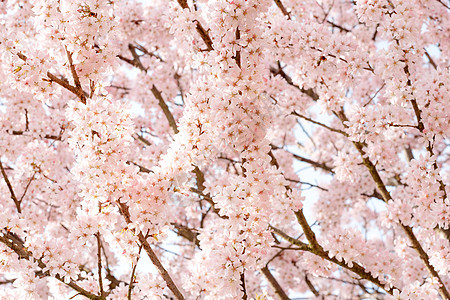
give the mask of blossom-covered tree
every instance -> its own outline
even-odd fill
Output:
[[[450,30],[449,5],[443,0],[154,0],[150,1],[124,0],[1,0],[0,5],[0,287],[0,299],[265,299],[450,299],[450,117],[449,80]]]

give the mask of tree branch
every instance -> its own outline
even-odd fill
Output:
[[[140,231],[137,235],[140,243],[146,252],[152,262],[165,282],[166,282],[167,286],[172,292],[178,300],[184,300],[184,296],[183,296],[167,271],[163,266],[158,258],[156,254],[152,249],[146,238]],[[129,211],[128,206],[124,203],[117,202],[120,212],[124,218],[127,224],[132,224],[132,223]]]
[[[290,85],[294,87],[311,98],[312,100],[316,101],[319,99],[319,95],[314,92],[311,88],[309,89],[300,88],[298,85],[294,84],[291,77],[284,72],[284,71],[279,64],[278,68],[270,67],[271,72],[274,76],[279,75]]]
[[[97,242],[97,261],[99,286],[100,292],[100,296],[103,297],[105,296],[103,286],[102,269],[101,250],[101,245],[100,234],[98,230],[96,234],[95,234]]]
[[[33,257],[32,253],[27,250],[22,243],[17,243],[16,241],[17,239],[12,236],[11,232],[5,233],[7,234],[0,235],[0,241],[13,251],[19,256],[19,259],[24,259],[29,260]],[[67,285],[76,291],[80,294],[90,299],[97,300],[106,300],[105,297],[98,296],[84,289],[71,280],[67,284],[64,280],[58,273],[54,278]],[[40,259],[37,259],[38,266],[42,269],[44,269],[48,266]],[[49,271],[43,272],[43,276],[47,277],[51,276]]]
[[[139,255],[132,269],[132,273],[131,273],[129,285],[128,290],[127,299],[129,300],[133,299],[131,297],[135,274],[138,262],[140,258],[140,254],[142,249],[142,243],[139,247],[138,255],[139,253]]]
[[[408,237],[414,249],[418,252],[419,256],[424,264],[429,273],[431,277],[433,277],[437,279],[440,285],[439,292],[444,299],[450,299],[450,295],[445,286],[444,283],[437,272],[431,264],[430,264],[428,256],[417,239],[411,228],[400,223],[404,231]],[[392,198],[376,168],[376,167],[370,160],[363,148],[364,147],[363,143],[359,142],[352,141],[354,146],[360,154],[362,160],[364,164],[368,170],[378,189],[383,199],[386,203],[390,200],[392,200]],[[344,113],[343,108],[340,112],[335,113],[339,118],[344,126],[347,127],[345,124],[348,120]],[[418,128],[423,130],[423,123],[421,123],[420,115],[420,111],[417,106],[413,105],[419,123]],[[414,103],[415,99],[410,102]]]
[[[70,68],[75,85],[77,92],[76,94],[80,97],[81,102],[84,104],[86,104],[86,98],[81,85],[80,80],[77,73],[74,64],[73,66],[72,53],[66,49],[66,53],[68,58]]]
[[[194,21],[196,24],[196,29],[202,39],[207,47],[208,48],[204,51],[210,51],[214,49],[212,41],[207,32],[200,23],[200,22],[196,20]],[[189,9],[189,7],[187,3],[187,0],[177,0],[180,6],[184,9]]]
[[[86,98],[88,95],[87,93],[83,91],[78,89],[77,87],[70,85],[70,83],[64,79],[61,79],[49,72],[47,72],[47,76],[48,76],[50,82],[55,82],[57,83],[77,96],[83,104],[86,104]]]
[[[437,69],[437,65],[431,56],[427,51],[426,49],[425,52],[424,52],[430,63],[433,67],[435,69]]]
[[[285,292],[281,286],[272,274],[269,269],[267,265],[260,270],[265,277],[276,294],[280,300],[288,300],[290,299]]]
[[[12,186],[9,180],[5,170],[1,161],[0,159],[0,167],[2,175],[10,193],[11,197],[12,201],[13,200],[16,207],[18,213],[20,214],[21,212],[21,201],[17,198],[15,194]]]
[[[323,127],[329,130],[334,132],[339,133],[345,136],[348,136],[348,134],[341,130],[330,127],[324,124],[307,117],[298,113],[294,110],[291,114],[299,117],[308,121],[312,123]]]
[[[351,267],[344,261],[339,261],[334,257],[330,259],[329,252],[324,250],[318,243],[315,239],[315,235],[310,233],[311,230],[308,224],[306,222],[307,226],[305,228],[302,226],[310,244],[309,245],[289,236],[282,231],[271,226],[272,230],[277,234],[287,241],[301,248],[302,251],[307,251],[312,253],[324,259],[334,263],[360,276],[360,278],[369,281],[374,284],[378,286],[384,290],[388,293],[392,295],[394,289],[399,289],[394,286],[389,288],[382,283],[379,279],[374,277],[368,272],[362,266],[355,262],[352,262],[353,266]],[[301,222],[303,223],[307,221],[305,220]]]
[[[173,116],[163,98],[159,90],[153,85],[151,89],[152,92],[155,98],[159,101],[158,103],[167,119],[172,130],[177,134],[179,131],[177,127],[176,122]]]
[[[283,14],[283,15],[287,16],[288,20],[292,19],[291,18],[289,13],[286,9],[282,2],[280,1],[282,0],[274,0],[274,1],[277,6],[281,11]]]

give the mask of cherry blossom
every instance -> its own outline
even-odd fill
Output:
[[[445,1],[359,0],[353,2],[321,0],[180,0],[162,1],[59,0],[27,1],[0,1],[0,201],[0,299],[67,299],[79,296],[89,299],[324,299],[450,299],[450,247],[449,88],[448,6]]]

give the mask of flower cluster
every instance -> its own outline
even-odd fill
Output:
[[[449,68],[448,7],[442,1],[368,0],[345,1],[245,0],[180,0],[164,1],[58,0],[28,1],[0,1],[0,198],[0,299],[65,299],[81,296],[92,299],[254,299],[327,298],[450,299],[449,288],[449,131]]]

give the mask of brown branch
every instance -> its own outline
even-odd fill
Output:
[[[247,300],[248,298],[246,289],[245,280],[245,273],[244,273],[245,271],[244,270],[241,274],[240,278],[241,284],[241,285],[243,292],[242,300]]]
[[[280,169],[280,167],[278,163],[276,158],[273,153],[271,149],[269,152],[270,153],[268,153],[271,158],[271,162],[270,163],[278,169]]]
[[[157,89],[155,85],[152,85],[151,91],[154,96],[158,101],[158,103],[162,110],[168,121],[170,126],[176,134],[179,132],[174,118],[163,98],[160,91]],[[133,56],[133,60],[124,57],[120,55],[118,55],[119,59],[120,59],[136,67],[145,72],[147,72],[147,69],[143,66],[137,53],[135,49],[136,49],[133,45],[129,44],[129,49]]]
[[[402,124],[395,124],[391,122],[386,124],[389,126],[394,127],[412,128],[416,128],[417,130],[417,126],[416,125]]]
[[[167,286],[178,300],[184,299],[184,297],[181,293],[172,279],[170,275],[161,263],[156,254],[152,249],[145,236],[140,232],[137,235],[140,243],[146,252],[152,262],[165,282],[166,282]],[[129,211],[128,206],[124,203],[117,202],[120,212],[124,218],[128,225],[132,223]]]
[[[135,274],[138,262],[140,258],[140,254],[142,249],[142,243],[139,247],[138,255],[139,255],[132,269],[132,273],[131,273],[129,285],[128,290],[127,299],[129,300],[133,299],[131,297]]]
[[[0,241],[16,253],[19,257],[19,259],[24,259],[29,260],[33,257],[32,253],[27,250],[22,243],[16,241],[18,240],[13,236],[11,232],[5,233],[7,234],[0,235]],[[54,278],[67,285],[76,291],[80,294],[90,299],[97,300],[105,300],[105,297],[98,296],[84,289],[71,280],[67,284],[64,280],[58,273]],[[43,269],[47,267],[45,263],[41,259],[37,259],[36,261],[41,269]],[[49,271],[47,271],[42,274],[43,277],[47,277],[51,276]]]
[[[311,252],[312,250],[312,248],[307,244],[295,238],[291,237],[281,230],[271,225],[269,225],[269,228],[275,233],[280,236],[287,241],[292,244],[298,246],[300,250],[305,251]]]
[[[147,50],[146,48],[139,44],[135,45],[137,46],[132,46],[135,48],[141,51],[145,54],[150,55],[148,56],[154,57],[161,61],[161,62],[165,62],[164,59],[157,54],[154,53]]]
[[[125,163],[130,164],[132,164],[138,167],[140,172],[148,173],[152,173],[153,172],[149,169],[132,161],[128,161]]]
[[[136,51],[136,47],[135,47],[131,44],[129,44],[128,47],[133,57],[133,61],[138,68],[144,71],[148,70],[145,68],[140,60],[140,58]]]
[[[180,6],[184,9],[189,9],[189,7],[187,3],[187,0],[177,0]]]
[[[70,68],[75,85],[76,91],[77,89],[77,94],[83,104],[86,104],[86,98],[82,88],[81,83],[72,60],[72,53],[66,49],[66,53],[68,58]]]
[[[196,29],[202,39],[206,45],[207,47],[207,49],[203,51],[211,51],[215,48],[213,48],[213,43],[207,32],[200,23],[201,22],[195,21],[196,25]]]
[[[241,54],[240,50],[236,50],[236,54],[235,54],[234,58],[238,67],[241,68]],[[237,45],[240,38],[240,32],[239,27],[236,27],[235,36],[235,41]]]
[[[319,293],[308,277],[306,273],[304,277],[306,283],[313,294],[317,297],[321,296],[320,295]]]
[[[430,63],[433,67],[435,69],[437,69],[437,65],[431,56],[427,51],[426,49],[425,52],[424,52]]]
[[[205,194],[201,191],[198,189],[192,188],[191,186],[190,191],[194,192],[203,197],[203,199],[207,201],[210,204],[213,211],[216,215],[223,219],[227,219],[229,218],[228,216],[224,216],[219,214],[220,209],[216,208],[214,203],[210,195],[209,194]],[[198,178],[196,179],[199,180]],[[196,181],[198,182],[200,181]]]
[[[261,269],[262,274],[264,275],[266,279],[269,283],[272,288],[279,299],[284,300],[288,300],[290,299],[285,292],[279,283],[270,271],[267,265]]]
[[[12,283],[17,279],[12,279],[8,280],[4,279],[6,280],[0,281],[0,285]]]
[[[54,135],[47,134],[43,136],[43,138],[48,139],[59,141],[61,141],[63,137]],[[22,131],[14,130],[13,132],[12,130],[12,135],[25,135],[23,134],[27,131]],[[42,136],[41,137],[42,139]]]
[[[198,247],[200,246],[200,242],[198,239],[198,234],[199,234],[195,228],[190,228],[184,225],[176,223],[172,223],[176,230],[175,233],[180,236],[193,243]]]
[[[310,118],[298,113],[294,110],[291,114],[306,120],[312,123],[323,127],[329,130],[334,132],[339,133],[345,136],[348,136],[348,134],[341,130],[330,127],[324,124],[314,120]]]
[[[286,9],[282,2],[280,1],[282,0],[274,0],[274,1],[277,6],[281,11],[284,14],[282,15],[288,16],[286,17],[290,20],[291,18],[289,13]]]
[[[289,153],[293,155],[294,158],[298,160],[309,164],[316,168],[319,168],[324,170],[330,173],[334,174],[332,167],[330,167],[324,163],[322,163],[315,161],[312,160],[290,152]]]
[[[102,269],[101,250],[101,245],[100,234],[98,230],[96,234],[95,234],[97,242],[97,262],[99,283],[100,295],[101,297],[105,297],[103,286]]]
[[[279,65],[278,68],[270,67],[271,72],[274,76],[279,75],[290,85],[294,87],[303,93],[308,96],[313,100],[316,101],[319,99],[319,95],[314,92],[311,88],[309,89],[300,88],[298,85],[294,84],[292,78],[284,72],[284,71]]]
[[[411,227],[400,224],[412,244],[412,246],[418,253],[423,263],[431,276],[437,279],[440,285],[439,292],[444,299],[450,299],[450,295],[438,273],[430,263],[428,256],[417,239]],[[351,141],[357,150],[359,152],[364,164],[368,170],[378,189],[383,199],[387,203],[392,198],[376,168],[376,166],[371,162],[363,148],[364,144],[360,142]],[[411,100],[415,112],[418,120],[418,128],[422,131],[424,127],[420,117],[420,111],[415,100]],[[339,118],[344,126],[348,120],[344,113],[343,108],[340,112],[335,113]]]
[[[49,81],[50,83],[55,82],[64,88],[76,95],[80,99],[83,104],[86,104],[86,99],[90,95],[82,89],[79,80],[78,75],[77,75],[72,63],[72,57],[70,54],[69,63],[71,66],[72,75],[73,77],[75,72],[75,74],[77,80],[75,80],[75,76],[74,79],[76,85],[78,80],[78,82],[79,86],[74,86],[69,83],[66,78],[59,78],[55,75],[54,74],[47,71],[47,77],[50,79],[42,79],[45,81]],[[20,52],[16,55],[25,62],[27,59],[26,55],[24,55]]]
[[[307,251],[312,253],[324,259],[334,263],[360,276],[360,278],[368,281],[378,286],[384,290],[388,293],[392,295],[394,289],[399,289],[394,286],[389,288],[382,283],[379,279],[374,277],[368,272],[362,266],[355,262],[352,262],[353,266],[351,268],[344,260],[340,261],[334,257],[330,259],[329,252],[324,250],[318,243],[313,232],[311,235],[312,230],[305,220],[301,221],[301,225],[310,244],[309,245],[289,236],[282,231],[271,226],[272,230],[277,234],[290,243],[300,247],[302,251]],[[302,223],[306,223],[306,227],[303,227]]]
[[[319,244],[317,241],[315,234],[307,222],[305,217],[303,213],[303,209],[300,210],[295,212],[295,215],[299,224],[300,224],[307,239],[309,243],[309,244],[314,251],[323,251],[323,249]]]
[[[18,213],[20,214],[21,212],[21,201],[17,198],[15,194],[12,186],[9,180],[5,170],[1,161],[0,159],[0,167],[2,175],[10,193],[11,199],[13,200],[16,207]]]
[[[104,246],[102,242],[101,244],[101,248],[105,259],[106,269],[106,273],[105,278],[110,281],[109,287],[110,291],[114,290],[117,286],[119,286],[122,281],[118,280],[112,273],[110,268],[108,260],[108,256],[106,255],[106,251]]]
[[[25,109],[25,131],[29,131],[29,122],[28,115],[28,111],[29,110]]]
[[[196,29],[202,39],[207,47],[208,48],[204,51],[210,51],[214,49],[213,47],[213,43],[207,32],[200,23],[200,22],[196,20],[194,21],[196,24]],[[186,0],[177,0],[180,6],[184,9],[189,9],[189,7]]]
[[[151,146],[152,144],[152,143],[140,135],[139,134],[135,134],[137,135],[137,139],[143,143],[148,146]]]
[[[332,27],[340,29],[340,30],[349,33],[347,32],[351,32],[351,30],[345,28],[339,25],[334,23],[331,21],[327,20],[326,22],[332,26]]]
[[[449,10],[450,10],[450,6],[447,5],[440,0],[436,0],[446,8]]]
[[[135,67],[139,68],[139,66],[135,64],[137,63],[134,62],[134,60],[129,59],[121,55],[117,55],[118,58],[126,62],[131,65],[135,66]],[[145,69],[142,71],[146,71]]]
[[[70,85],[70,83],[65,79],[58,78],[58,77],[50,72],[46,72],[50,82],[55,82],[57,83],[63,87],[77,96],[83,104],[86,104],[86,98],[88,94],[74,86]]]
[[[155,98],[159,101],[158,103],[167,119],[172,130],[177,134],[179,131],[177,127],[176,122],[174,118],[167,105],[162,97],[161,92],[153,85],[151,89],[152,92]]]
[[[35,171],[32,176],[28,182],[22,195],[19,201],[20,204],[23,200],[28,190],[29,186],[30,186],[32,181],[35,177],[36,173],[36,171]]]

